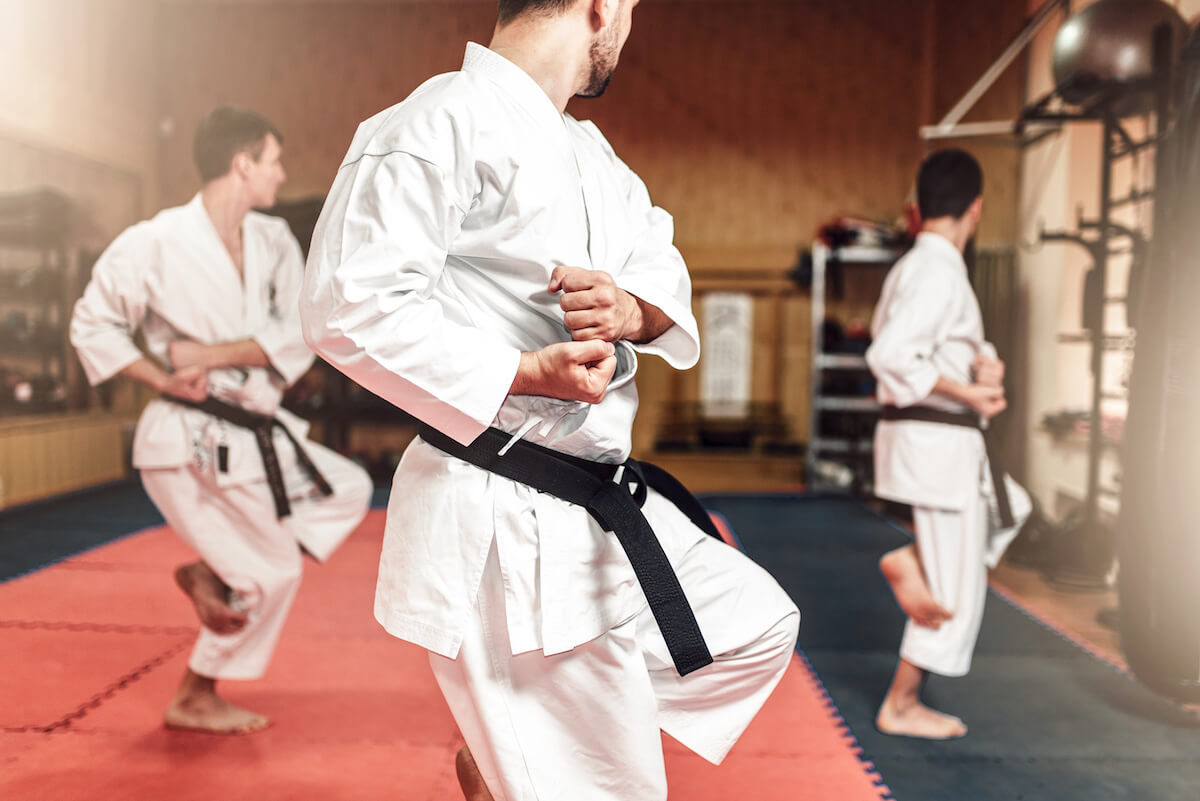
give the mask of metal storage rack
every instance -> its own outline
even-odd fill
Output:
[[[71,270],[67,243],[71,210],[69,198],[53,189],[0,194],[0,373],[14,369],[27,386],[33,385],[32,396],[17,400],[10,391],[0,394],[0,416],[60,411],[67,409],[70,401],[80,406],[87,393],[79,380],[72,381],[73,355],[68,344],[66,329],[74,296],[69,289]]]
[[[870,415],[878,415],[879,405],[874,396],[850,396],[826,394],[823,390],[824,374],[831,371],[868,371],[867,362],[863,355],[826,352],[824,337],[826,277],[829,265],[834,263],[871,266],[887,269],[902,255],[903,250],[890,248],[855,246],[831,247],[819,241],[812,247],[811,324],[811,378],[812,398],[809,443],[806,455],[806,475],[809,488],[825,486],[817,472],[818,461],[825,458],[847,464],[855,473],[854,485],[861,486],[864,474],[864,466],[873,457],[873,437],[854,438],[821,434],[821,413],[836,412]]]

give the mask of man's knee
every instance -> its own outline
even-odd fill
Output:
[[[801,614],[797,606],[788,599],[786,613],[776,624],[772,630],[772,640],[778,643],[778,651],[782,658],[790,659],[792,653],[795,649],[798,637],[801,618]]]
[[[361,511],[369,506],[374,490],[374,484],[367,471],[356,463],[341,456],[342,462],[338,467],[334,478],[335,492],[331,499],[344,509]]]
[[[263,605],[275,605],[281,602],[288,602],[297,590],[302,578],[303,568],[301,551],[297,549],[294,559],[289,559],[272,566],[272,570],[259,576],[256,581]]]

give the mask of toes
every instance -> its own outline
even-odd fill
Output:
[[[270,721],[267,717],[256,716],[255,718],[245,722],[237,729],[237,733],[247,734],[262,730],[266,728],[270,725]]]

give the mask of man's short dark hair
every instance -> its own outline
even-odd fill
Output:
[[[197,128],[193,145],[193,157],[201,178],[205,183],[223,176],[229,172],[233,158],[239,153],[246,152],[256,161],[261,157],[268,133],[281,143],[284,139],[274,124],[256,112],[245,109],[230,107],[218,107],[207,114]]]
[[[578,0],[499,0],[499,5],[497,21],[499,25],[503,26],[514,20],[522,14],[535,11],[550,15],[563,11],[573,5]]]
[[[920,167],[917,182],[917,200],[921,218],[926,220],[944,217],[961,218],[977,197],[981,196],[983,188],[983,172],[977,160],[969,153],[961,149],[954,148],[937,151],[927,157]]]

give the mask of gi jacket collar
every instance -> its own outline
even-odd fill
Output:
[[[537,120],[563,127],[565,123],[564,118],[539,84],[519,66],[486,47],[473,42],[468,42],[461,71],[484,75],[499,86]]]
[[[924,231],[919,233],[916,239],[916,246],[936,253],[938,257],[959,266],[965,271],[966,267],[963,255],[953,243],[940,234],[928,231]]]

